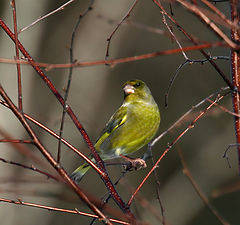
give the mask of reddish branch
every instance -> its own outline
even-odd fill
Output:
[[[231,28],[235,28],[239,30],[240,27],[236,24],[235,24],[230,20],[227,18],[225,14],[224,14],[209,1],[207,0],[201,0],[204,4],[208,6],[214,13],[218,15],[219,18]]]
[[[35,145],[48,161],[56,170],[70,187],[74,190],[81,199],[87,204],[90,209],[98,215],[99,219],[103,219],[106,223],[107,224],[111,224],[103,213],[91,202],[89,200],[76,183],[71,180],[67,173],[56,161],[50,153],[41,143],[37,136],[31,128],[29,124],[27,122],[24,116],[17,108],[13,103],[4,90],[0,84],[0,93],[2,97],[9,106],[9,107],[22,124],[24,128],[25,128],[29,135],[32,139]]]
[[[196,15],[206,24],[210,27],[212,31],[213,31],[228,44],[230,48],[232,48],[236,50],[239,50],[240,48],[240,46],[233,41],[229,39],[227,35],[217,26],[210,20],[208,16],[204,14],[205,13],[201,11],[200,8],[195,5],[188,2],[184,0],[177,0],[177,2],[178,2]]]
[[[50,167],[52,170],[52,167],[47,163],[34,154],[33,151],[26,147],[26,146],[22,144],[20,144],[24,142],[24,143],[29,144],[25,142],[28,141],[26,140],[15,140],[14,142],[14,138],[7,132],[2,129],[0,129],[0,136],[4,137],[2,138],[3,142],[5,142],[4,140],[16,150],[21,154],[23,155],[34,162],[35,163],[39,165],[43,168],[47,168],[49,171]],[[0,99],[0,103],[4,105],[5,106],[9,106],[5,103]],[[31,139],[31,144],[33,144],[32,140]],[[19,141],[21,142],[18,142]]]
[[[183,51],[188,52],[186,51],[191,51],[198,50],[203,51],[203,49],[218,47],[226,47],[226,44],[222,42],[216,42],[214,43],[209,43],[199,44],[199,46],[196,42],[194,46],[189,46],[181,48],[173,49],[162,51],[153,52],[140,55],[127,57],[123,58],[108,60],[89,61],[83,62],[76,62],[73,64],[65,63],[67,64],[53,64],[36,62],[33,64],[40,67],[44,67],[48,71],[52,69],[59,69],[73,67],[86,67],[104,65],[109,65],[114,66],[121,63],[133,62],[134,61],[143,60],[160,56],[161,55],[169,55],[179,53]],[[21,60],[16,60],[0,58],[0,62],[5,63],[9,63],[13,64],[17,63],[24,64],[31,64],[27,61]],[[214,63],[211,59],[209,61]],[[206,52],[206,56],[208,56]]]
[[[81,151],[77,149],[64,139],[62,138],[50,129],[39,122],[33,118],[31,117],[27,114],[23,113],[24,117],[32,122],[38,126],[43,129],[54,137],[58,139],[59,141],[61,138],[61,142],[76,153],[82,158],[89,164],[101,175],[102,173],[102,171],[87,157],[82,153],[81,152]],[[4,105],[5,107],[10,108],[8,104],[0,99],[0,104]],[[14,142],[10,142],[11,138],[5,134],[4,135],[7,138],[4,140],[8,140],[9,143],[16,143]],[[3,135],[3,132],[0,129],[0,134]],[[29,156],[28,153],[23,153]],[[39,163],[39,159],[38,161],[34,160]],[[43,166],[46,167],[46,166],[47,165]],[[32,140],[31,142],[33,143]],[[42,162],[41,160],[40,162]]]
[[[15,46],[16,52],[16,59],[19,60],[19,56],[18,41],[18,37],[17,24],[16,7],[15,0],[12,0],[11,3],[13,14],[14,31],[15,38],[16,42]],[[18,63],[16,64],[17,68],[17,74],[18,90],[18,106],[21,112],[23,110],[22,107],[22,92],[21,75],[21,71],[20,64]]]
[[[96,160],[101,170],[104,171],[101,177],[114,200],[124,212],[128,213],[128,215],[134,222],[135,220],[133,215],[130,211],[128,206],[124,203],[120,196],[117,192],[115,188],[106,171],[104,164],[102,160],[96,151],[93,144],[88,135],[69,105],[65,105],[64,99],[63,98],[52,83],[44,73],[39,66],[38,67],[33,59],[25,49],[22,44],[18,40],[18,45],[19,49],[34,69],[37,73],[43,80],[50,89],[55,96],[63,107],[65,106],[66,111],[80,132],[88,146],[92,154]],[[14,35],[6,24],[0,18],[0,25],[7,34],[14,42],[16,45],[16,40]],[[79,192],[78,186],[71,180],[64,170],[63,170],[62,174],[63,178],[67,180],[71,185],[74,190],[81,196],[83,192]],[[48,159],[57,171],[59,172],[63,169],[57,167],[59,166],[53,158],[51,157],[52,160]],[[93,209],[93,204],[85,199],[90,208]],[[48,153],[44,149],[39,147],[39,148],[42,153]],[[44,154],[46,158],[50,156],[48,154]],[[98,214],[101,213],[99,210]],[[102,218],[103,214],[101,214]]]
[[[17,143],[23,143],[28,144],[32,144],[34,143],[30,140],[23,140],[19,139],[19,140],[14,139],[16,140],[4,139],[0,139],[0,142]]]
[[[153,0],[154,2],[162,11],[177,27],[194,45],[199,46],[199,44],[190,34],[186,32],[180,24],[168,13],[167,12],[160,2],[159,0]],[[204,48],[200,48],[198,49],[205,58],[209,60],[210,63],[215,69],[226,83],[231,89],[232,90],[234,90],[234,87],[227,77],[218,66],[210,57],[203,49]],[[182,48],[182,51],[186,51],[185,48]]]
[[[233,104],[233,109],[235,113],[239,115],[240,113],[240,93],[239,95],[240,87],[240,55],[239,51],[234,51],[236,50],[232,49],[231,54],[231,59],[232,79],[233,85],[237,88],[238,92],[233,92],[232,96]],[[233,23],[238,24],[240,20],[238,8],[239,1],[237,0],[232,0],[230,1],[231,13],[231,19]],[[234,121],[235,119],[235,124],[236,140],[238,152],[238,163],[239,175],[240,173],[240,123],[240,118],[235,116]],[[240,37],[239,34],[236,29],[232,29],[231,32],[232,41],[239,45],[240,41]]]
[[[23,201],[19,199],[16,201],[17,200],[13,200],[2,198],[0,198],[0,202],[10,203],[13,204],[26,206],[38,208],[44,209],[49,211],[53,211],[67,213],[80,215],[94,218],[98,218],[97,216],[89,213],[80,212],[78,209],[73,210],[65,209],[54,207],[37,204]],[[109,221],[112,222],[125,225],[130,225],[129,223],[122,221],[110,218]]]
[[[214,103],[219,101],[225,96],[222,96],[218,98],[205,109],[204,111],[200,112],[198,116],[190,123],[186,129],[185,128],[181,134],[168,146],[160,157],[149,172],[145,177],[143,180],[136,189],[134,193],[132,195],[128,202],[129,207],[130,206],[133,200],[138,192],[149,177],[158,166],[158,165],[163,158],[177,142],[190,130],[193,128],[194,128],[196,122],[211,108],[215,105]],[[153,141],[151,145],[152,146],[157,142]]]

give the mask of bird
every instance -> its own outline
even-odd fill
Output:
[[[140,80],[134,79],[126,82],[122,87],[124,95],[124,99],[122,104],[111,117],[97,139],[94,147],[103,161],[122,157],[124,159],[131,162],[135,166],[146,167],[146,162],[142,159],[132,159],[129,155],[136,152],[151,141],[155,135],[159,127],[160,121],[160,115],[159,108],[146,84]],[[78,184],[86,173],[91,167],[88,163],[84,163],[72,173],[71,178]],[[91,160],[95,163],[97,162],[92,156]]]

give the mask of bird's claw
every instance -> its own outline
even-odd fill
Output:
[[[131,170],[133,168],[136,170],[141,170],[139,169],[146,168],[147,166],[147,165],[144,159],[139,158],[133,159],[130,158],[126,156],[121,155],[122,158],[127,161],[130,162],[130,165],[125,166],[126,171],[127,170]]]
[[[144,160],[140,158],[135,158],[137,159],[133,159],[129,162],[131,162],[131,166],[136,170],[140,170],[140,169],[148,167],[147,166],[147,165],[145,161],[146,160]]]

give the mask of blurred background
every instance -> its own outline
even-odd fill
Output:
[[[237,155],[235,149],[229,151],[231,169],[222,156],[228,145],[235,142],[235,134],[233,116],[216,107],[212,108],[170,151],[160,163],[157,172],[160,183],[160,196],[164,211],[166,224],[179,225],[222,224],[208,209],[183,173],[183,167],[177,150],[181,151],[192,175],[199,186],[222,216],[232,224],[239,224],[240,197],[239,192],[239,177],[237,165]],[[188,110],[205,98],[226,85],[210,63],[186,65],[180,72],[172,87],[169,97],[169,105],[165,108],[164,97],[171,78],[180,64],[185,61],[184,56],[180,53],[110,66],[104,65],[74,68],[72,82],[68,102],[94,142],[111,115],[120,105],[123,99],[122,84],[129,79],[137,78],[146,82],[159,106],[161,113],[161,123],[158,135],[167,129]],[[137,3],[126,23],[122,24],[111,40],[109,58],[114,59],[177,48],[178,46],[163,24],[161,12],[152,1],[142,0]],[[37,62],[56,63],[69,63],[69,48],[73,29],[79,16],[89,6],[90,1],[76,1],[61,11],[51,16],[19,34],[19,39],[26,49]],[[78,208],[79,211],[90,212],[69,188],[34,172],[0,162],[0,197],[69,209]],[[81,61],[92,61],[105,59],[107,39],[134,2],[127,0],[116,1],[95,0],[93,8],[81,21],[76,33],[74,48],[74,59]],[[57,100],[36,73],[30,66],[22,65],[23,108],[26,113],[58,133],[63,110]],[[91,219],[81,216],[4,203],[0,207],[1,223],[5,225],[40,225],[89,224]],[[140,192],[141,200],[147,201],[151,205],[146,207],[139,199],[134,202],[131,208],[137,217],[147,224],[161,224],[161,212],[157,198],[155,179],[153,175],[144,185]],[[34,146],[0,143],[0,157],[27,165],[33,165],[44,170],[51,171],[47,162]],[[62,0],[54,1],[43,0],[39,1],[25,0],[16,2],[17,6],[18,29],[23,28],[41,16],[55,9],[66,2]],[[193,15],[175,3],[171,3],[173,16],[184,29],[200,41],[215,42],[220,39]],[[27,134],[10,110],[2,106],[0,110],[0,138],[17,139],[29,139]],[[166,148],[188,125],[196,117],[197,113],[207,107],[206,103],[183,121],[153,147],[153,156],[156,161]],[[128,173],[116,188],[126,202],[139,184],[151,168],[150,160],[146,169]],[[0,82],[16,105],[17,103],[17,78],[15,65],[0,63]],[[81,187],[93,195],[100,198],[107,192],[105,187],[94,171],[90,171],[81,183]],[[65,124],[63,137],[87,155],[89,151],[78,131],[67,115]],[[68,78],[69,69],[53,69],[45,73],[63,96]],[[84,161],[75,154],[62,145],[62,166],[70,173]],[[0,35],[0,58],[15,59],[15,46],[2,29]],[[57,141],[35,125],[31,124],[43,143],[55,157],[57,153]],[[9,0],[2,0],[0,4],[0,13],[3,20],[13,30],[12,8]],[[220,47],[206,50],[211,56],[229,56],[229,48]],[[167,21],[183,46],[192,45],[174,25]],[[230,80],[230,63],[226,60],[220,60],[216,63]],[[109,172],[113,182],[120,176],[122,169],[118,167],[110,167]],[[229,17],[229,8],[228,1],[215,5]],[[231,110],[232,103],[230,94],[219,103]],[[204,57],[197,51],[185,53],[192,59],[201,59]],[[169,12],[170,6],[169,2],[162,2]],[[141,156],[147,148],[143,148],[135,157]],[[113,208],[117,208],[114,202],[109,201]],[[229,29],[221,27],[229,35]],[[156,216],[151,208],[156,209]]]

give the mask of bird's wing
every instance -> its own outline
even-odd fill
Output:
[[[117,129],[125,123],[127,118],[127,107],[121,106],[112,116],[101,133],[99,137],[96,142],[95,146],[97,150],[106,138],[110,135]]]

